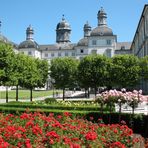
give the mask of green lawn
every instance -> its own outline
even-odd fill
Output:
[[[48,91],[50,90],[46,91],[33,91],[33,98],[47,96],[49,96],[53,94],[53,91],[52,90]],[[19,90],[19,99],[29,99],[30,97],[30,91],[28,90]],[[10,90],[9,93],[9,99],[15,99],[16,93],[16,91],[14,90]],[[3,92],[0,92],[0,99],[5,99],[5,91],[1,91]],[[56,91],[61,92],[61,91],[56,90]]]

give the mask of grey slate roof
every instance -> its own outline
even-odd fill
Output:
[[[50,45],[52,44],[48,45],[41,45],[39,46],[40,50],[44,51],[48,51],[61,50],[73,50],[76,45],[77,44],[66,43],[62,43],[60,44],[54,44]]]
[[[21,42],[18,47],[19,49],[26,48],[34,48],[38,49],[39,47],[39,46],[35,41],[31,40],[24,40],[26,41]]]
[[[17,48],[18,45],[13,42],[9,40],[4,36],[1,34],[0,35],[0,41],[4,42],[5,43],[11,44],[14,48]]]
[[[77,45],[78,46],[88,46],[88,38],[87,37],[83,37],[85,38],[80,39]]]
[[[130,49],[131,45],[131,42],[117,42],[116,49],[117,50],[123,50],[121,49],[125,50],[123,49],[127,50],[125,49]]]
[[[97,27],[91,31],[90,37],[91,36],[112,36],[113,34],[112,29],[106,26],[99,26]]]

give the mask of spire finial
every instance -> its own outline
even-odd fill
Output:
[[[65,19],[65,15],[63,13],[62,17],[62,21],[66,20]]]

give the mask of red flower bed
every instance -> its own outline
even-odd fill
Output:
[[[87,148],[124,148],[133,147],[134,144],[139,142],[140,139],[133,138],[133,134],[132,130],[125,125],[121,125],[117,124],[107,125],[100,123],[100,118],[98,123],[93,123],[89,121],[83,119],[77,118],[72,118],[71,113],[65,113],[62,115],[55,116],[52,113],[47,116],[43,114],[37,113],[24,113],[19,116],[10,114],[6,115],[2,113],[0,115],[0,148],[40,148],[59,147],[82,148],[80,147]]]

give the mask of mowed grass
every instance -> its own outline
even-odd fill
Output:
[[[41,90],[39,91],[33,91],[33,98],[42,97],[53,95],[53,90],[47,90],[49,91],[45,90]],[[30,91],[28,90],[19,90],[19,97],[17,98],[22,99],[30,99]],[[15,99],[16,97],[16,91],[14,90],[10,90],[8,93],[8,98],[11,99]],[[5,99],[6,97],[6,92],[5,91],[1,91],[0,94],[0,99]],[[56,91],[56,92],[60,93],[63,91],[57,90]],[[55,91],[54,92],[55,94]]]

